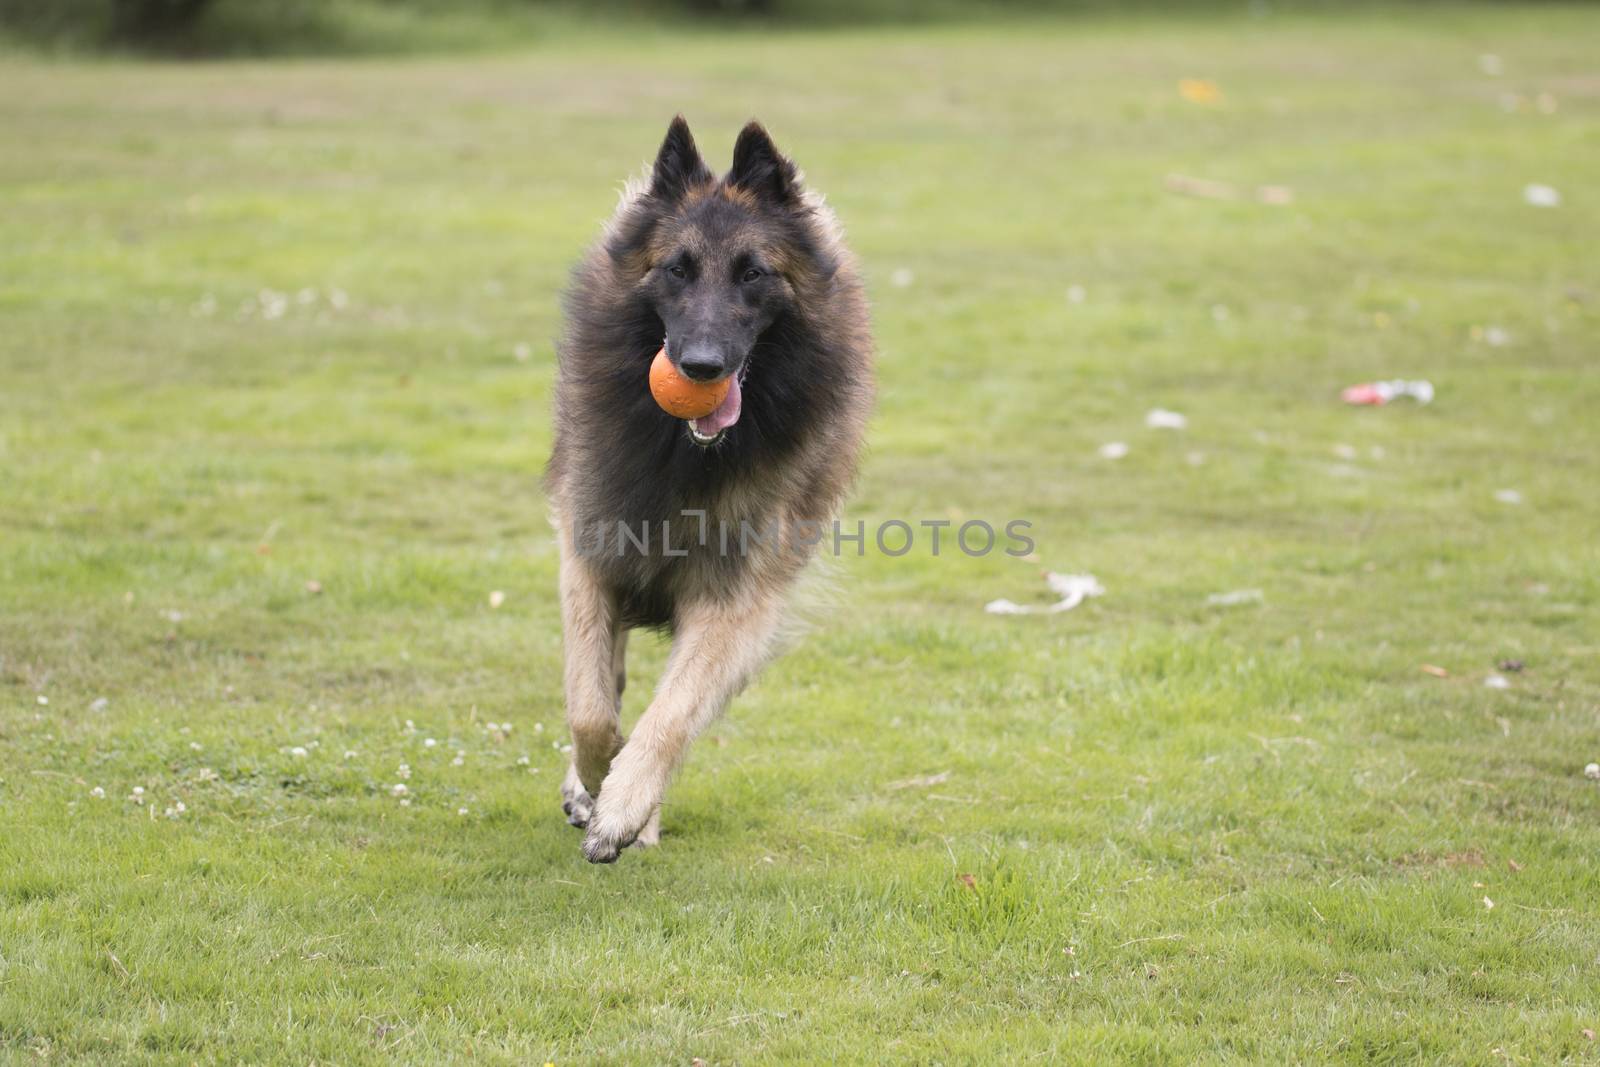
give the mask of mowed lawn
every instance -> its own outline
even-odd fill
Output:
[[[1600,11],[1511,4],[1313,18],[1192,15],[833,33],[584,33],[493,56],[192,64],[4,59],[0,76],[0,1061],[39,1062],[964,1063],[1145,1061],[1596,1063],[1600,1047],[1600,786],[1583,772],[1600,754],[1600,52]],[[679,109],[721,167],[740,123],[759,115],[836,206],[864,263],[880,344],[880,406],[848,521],[1032,521],[1036,559],[845,551],[810,631],[702,739],[669,799],[661,848],[591,867],[557,807],[564,738],[555,552],[541,491],[560,289],[573,262]],[[1048,602],[1040,570],[1095,574],[1106,593],[1062,615],[994,617],[986,601]],[[1389,376],[1432,380],[1435,403],[1347,408],[1341,387]],[[1288,205],[1170,192],[1172,175],[1293,190]],[[665,649],[636,641],[626,716],[643,708]],[[1147,428],[1153,407],[1187,415],[1186,430]],[[1529,183],[1556,188],[1559,206],[1529,205]]]

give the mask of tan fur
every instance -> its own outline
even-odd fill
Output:
[[[615,627],[611,606],[574,547],[571,529],[561,526],[561,591],[565,632],[566,698],[574,749],[573,762],[562,788],[569,816],[588,827],[583,850],[591,860],[605,860],[630,843],[650,846],[659,839],[659,810],[668,783],[695,737],[725,709],[792,629],[786,629],[785,595],[815,550],[786,537],[752,546],[748,576],[734,601],[704,597],[686,603],[678,616],[672,650],[656,693],[624,745],[620,729],[620,694],[625,671],[626,631]],[[781,530],[797,519],[786,513]]]

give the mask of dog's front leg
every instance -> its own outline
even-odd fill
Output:
[[[579,556],[571,549],[569,538],[563,538],[560,584],[563,617],[564,677],[568,722],[573,744],[573,759],[562,787],[563,808],[573,826],[586,827],[591,817],[593,801],[622,742],[620,727],[619,654],[623,637],[618,628],[616,605]]]
[[[654,835],[656,816],[669,780],[695,736],[716,717],[766,658],[782,607],[777,596],[761,595],[738,604],[701,604],[683,610],[677,622],[677,633],[660,686],[604,780],[582,848],[590,862],[610,863],[638,837]]]

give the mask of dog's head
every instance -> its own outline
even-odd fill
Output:
[[[832,274],[828,252],[817,242],[797,169],[778,150],[763,127],[752,121],[737,137],[731,170],[719,180],[703,161],[684,118],[673,119],[653,166],[649,185],[629,223],[613,235],[607,247],[614,262],[661,324],[667,356],[684,377],[706,383],[732,378],[728,397],[713,414],[689,423],[690,436],[701,445],[715,444],[739,420],[742,380],[764,334],[794,309],[798,290]]]

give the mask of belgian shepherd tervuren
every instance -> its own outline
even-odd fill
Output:
[[[851,480],[873,393],[872,348],[863,289],[833,214],[754,121],[739,133],[730,171],[719,179],[706,166],[681,115],[672,122],[648,177],[629,184],[601,239],[578,266],[567,297],[555,400],[555,440],[545,479],[560,540],[566,703],[574,755],[561,792],[570,824],[586,829],[582,850],[592,862],[613,862],[630,843],[656,843],[664,791],[690,744],[759,668],[774,644],[791,584],[831,523]],[[626,637],[634,626],[666,630],[673,636],[670,657],[653,698],[625,742],[619,723]],[[684,422],[659,408],[648,389],[649,366],[662,346],[681,375],[700,382],[732,379],[725,401],[707,416]]]

